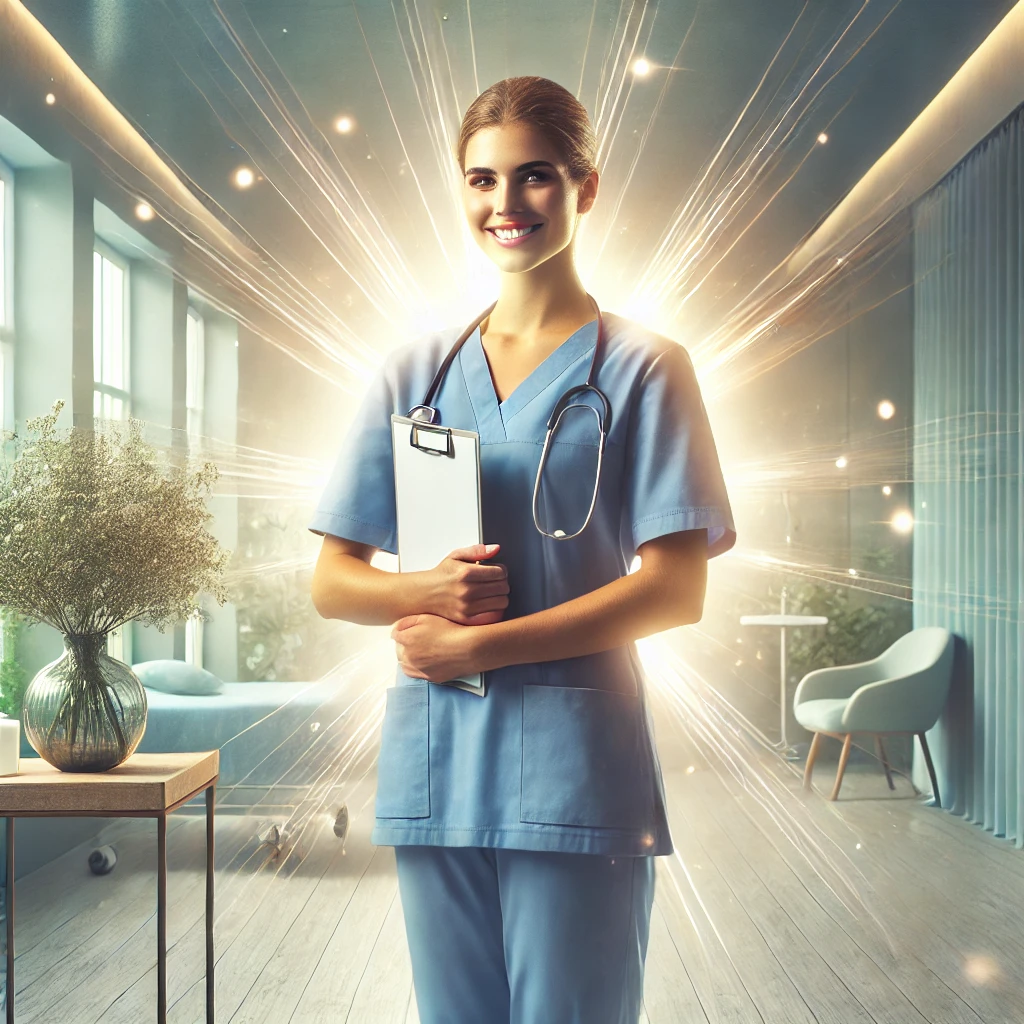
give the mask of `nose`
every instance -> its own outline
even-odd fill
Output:
[[[515,205],[518,195],[516,183],[507,179],[500,179],[496,185],[494,195],[496,213],[500,216],[508,216],[515,212]]]

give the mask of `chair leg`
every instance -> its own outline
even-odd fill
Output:
[[[876,734],[876,741],[879,758],[884,768],[889,788],[894,792],[895,788],[891,772],[891,768],[887,758],[883,743],[881,734]]]
[[[803,783],[806,790],[811,790],[813,768],[820,748],[821,738],[821,734],[815,731],[809,750],[805,768]]]
[[[917,734],[921,744],[927,767],[929,774],[936,806],[941,807],[940,793],[936,775],[926,738],[925,733],[923,732]]]
[[[848,759],[850,752],[852,741],[852,734],[847,733],[844,739],[839,761],[837,775],[833,790],[829,799],[833,801],[837,800]]]

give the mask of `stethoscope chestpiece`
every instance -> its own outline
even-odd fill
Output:
[[[419,405],[412,408],[407,414],[407,418],[419,420],[431,424],[439,423],[440,419],[439,410],[428,405]]]

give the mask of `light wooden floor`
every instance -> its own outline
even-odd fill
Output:
[[[1024,853],[945,813],[923,807],[903,779],[891,796],[880,771],[849,774],[840,804],[800,796],[798,775],[787,776],[781,799],[768,805],[843,871],[814,874],[753,793],[700,765],[692,774],[671,772],[667,778],[678,857],[661,860],[647,968],[644,1009],[649,1024],[1013,1024],[1024,1021]],[[348,799],[356,818],[344,849],[331,828],[335,808],[326,808],[284,865],[255,852],[258,819],[224,816],[217,820],[217,1019],[220,1024],[342,1024],[409,1024],[417,1019],[391,849],[368,845],[370,787],[366,783]],[[92,842],[18,880],[16,985],[18,1024],[137,1024],[155,1019],[155,824],[130,820],[115,822],[101,837],[118,849],[119,863],[111,876],[93,877],[85,864]],[[169,1019],[178,1024],[204,1020],[203,818],[177,814],[169,827]],[[863,907],[842,886],[842,877],[851,878]],[[827,763],[820,768],[822,790],[830,783]]]

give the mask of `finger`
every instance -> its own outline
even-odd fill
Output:
[[[503,617],[504,610],[492,610],[468,616],[462,620],[464,625],[471,626],[475,626],[491,624],[501,621]]]
[[[403,661],[399,661],[399,667],[404,675],[413,678],[425,678],[425,676],[412,665]]]
[[[393,638],[395,634],[416,624],[419,619],[419,615],[412,615],[410,616],[406,616],[398,620],[394,625],[392,634]]]
[[[509,594],[509,586],[507,580],[493,580],[495,581],[473,583],[472,599],[473,601],[490,598],[497,596],[505,596]]]
[[[475,615],[484,612],[502,610],[508,607],[509,601],[507,597],[498,595],[481,600],[475,600],[470,603],[469,608],[469,615]]]
[[[500,545],[496,544],[481,544],[483,543],[455,549],[449,553],[447,557],[463,561],[468,561],[475,562],[482,559],[493,557],[500,549]]]
[[[505,566],[501,564],[479,564],[474,564],[468,565],[465,571],[465,579],[473,582],[503,579],[507,579],[507,570]]]

